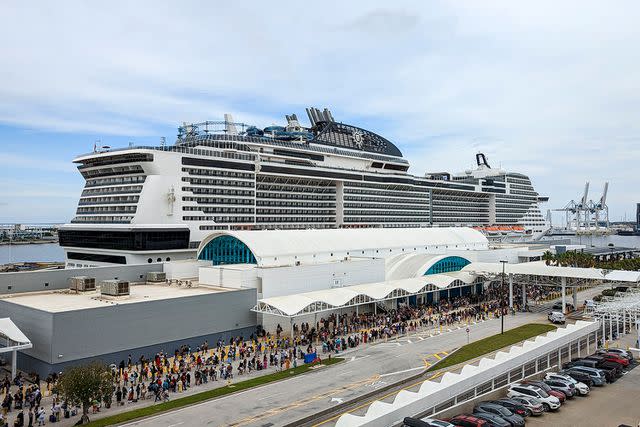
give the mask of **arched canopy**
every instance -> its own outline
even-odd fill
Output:
[[[288,317],[292,317],[304,314],[310,314],[339,308],[359,305],[396,298],[422,294],[445,289],[466,286],[482,281],[482,277],[464,272],[457,272],[448,274],[436,274],[409,279],[349,286],[283,296],[260,299],[252,311]]]
[[[488,248],[488,241],[482,233],[474,229],[463,227],[392,228],[297,230],[229,231],[216,231],[201,241],[198,251],[198,258],[203,259],[200,255],[211,241],[221,236],[231,236],[240,241],[250,250],[259,266],[274,266],[292,264],[292,260],[312,259],[316,263],[342,259],[346,256],[371,256],[384,258],[406,252],[444,251],[448,249],[459,250],[480,250]]]
[[[444,273],[449,272],[459,271],[466,266],[471,263],[470,261],[465,258],[458,256],[448,256],[440,259],[431,265],[424,275],[428,275]]]

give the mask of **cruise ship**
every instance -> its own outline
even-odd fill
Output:
[[[540,211],[539,203],[547,200],[536,192],[527,176],[490,167],[483,153],[476,154],[477,168],[458,174],[435,172],[417,176],[408,173],[409,163],[391,141],[369,130],[335,121],[329,109],[306,108],[310,126],[303,126],[295,114],[285,116],[287,124],[262,128],[234,122],[228,113],[222,120],[180,125],[175,145],[131,146],[119,149],[95,147],[93,152],[73,159],[85,181],[74,219],[59,230],[60,245],[65,249],[67,267],[151,263],[193,258],[200,241],[213,230],[305,229],[310,228],[468,226],[482,230],[492,240],[523,241],[539,239],[549,228]]]

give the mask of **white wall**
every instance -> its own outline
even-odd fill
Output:
[[[381,282],[385,280],[385,264],[383,259],[351,259],[353,260],[321,264],[271,268],[260,268],[258,274],[262,279],[262,297],[266,298],[312,291],[359,284]]]
[[[199,283],[228,288],[238,289],[243,288],[259,288],[258,268],[254,265],[241,264],[237,265],[215,266],[209,265],[199,268]]]
[[[514,264],[519,262],[518,253],[527,248],[521,247],[517,247],[515,248],[505,248],[484,250],[454,251],[447,251],[446,256],[459,256],[467,259],[472,262],[488,262],[495,263],[506,259],[509,263]]]
[[[182,279],[199,277],[199,268],[205,266],[210,265],[210,261],[204,261],[191,260],[187,261],[167,262],[163,263],[163,271],[166,273],[167,279]]]

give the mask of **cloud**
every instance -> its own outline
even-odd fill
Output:
[[[0,22],[0,37],[11,42],[0,45],[4,66],[0,71],[0,121],[11,125],[57,131],[111,135],[154,136],[162,129],[187,121],[221,118],[223,113],[232,112],[237,120],[265,126],[292,112],[302,113],[304,105],[331,106],[336,119],[364,125],[395,141],[413,164],[412,171],[420,175],[427,170],[463,170],[473,166],[475,151],[486,150],[493,164],[531,175],[539,191],[553,197],[549,207],[560,207],[580,192],[584,181],[611,182],[611,209],[619,218],[640,196],[636,174],[640,125],[636,117],[640,101],[637,79],[640,59],[631,53],[640,41],[636,20],[640,7],[639,2],[506,2],[405,2],[396,7],[387,2],[325,2],[321,4],[279,3],[279,8],[263,1],[239,5],[184,2],[179,6],[155,2],[112,2],[102,5],[71,1],[52,5],[14,2],[4,6]]]

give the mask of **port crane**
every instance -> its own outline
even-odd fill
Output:
[[[572,230],[578,233],[605,233],[609,231],[609,210],[606,201],[609,183],[605,182],[602,195],[597,202],[588,199],[590,183],[586,182],[582,196],[578,201],[572,200],[562,208],[553,210],[565,212],[565,229]]]

